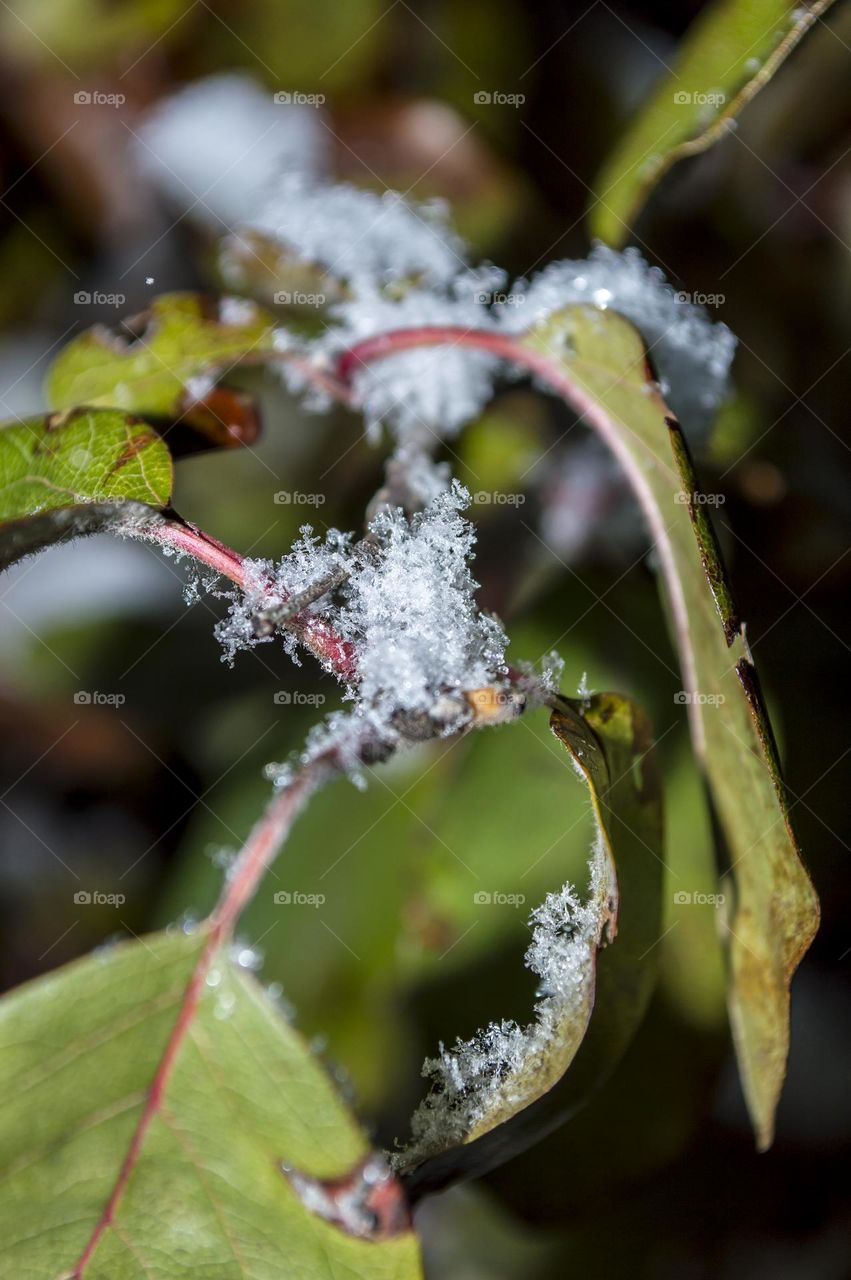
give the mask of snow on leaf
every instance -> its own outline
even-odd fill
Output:
[[[413,1140],[418,1159],[453,1144],[467,1142],[496,1127],[532,1100],[530,1092],[543,1093],[559,1080],[581,1042],[593,1004],[594,956],[600,944],[610,902],[616,891],[613,870],[602,842],[596,841],[589,864],[590,882],[587,900],[581,901],[570,883],[548,896],[531,914],[532,941],[525,958],[527,967],[541,979],[534,1021],[524,1028],[509,1020],[491,1024],[468,1041],[459,1041],[449,1051],[441,1045],[439,1056],[425,1061],[422,1074],[432,1081],[432,1089],[411,1120]]]
[[[532,914],[533,935],[525,963],[539,979],[534,1021],[524,1028],[503,1019],[425,1063],[424,1073],[433,1083],[412,1121],[412,1145],[399,1157],[415,1197],[462,1174],[481,1173],[528,1146],[550,1127],[569,1116],[606,1077],[620,1057],[643,1014],[655,977],[654,945],[661,933],[663,863],[661,797],[647,720],[636,705],[616,694],[595,694],[579,702],[559,698],[550,725],[570,753],[571,763],[589,787],[598,832],[590,857],[590,886],[584,902],[570,884],[551,894]]]
[[[468,492],[456,481],[450,491],[437,497],[426,510],[409,521],[399,511],[378,514],[370,529],[382,548],[375,564],[366,563],[343,587],[344,601],[338,622],[341,634],[356,645],[358,656],[358,698],[388,724],[394,712],[429,712],[441,693],[458,693],[490,683],[504,673],[506,638],[498,621],[480,612],[473,596],[477,587],[468,566],[476,536],[472,525],[460,515],[470,501]]]
[[[735,348],[735,338],[724,323],[711,323],[703,307],[690,302],[689,295],[675,290],[658,267],[650,266],[634,246],[620,252],[598,244],[586,260],[554,262],[527,282],[522,280],[513,286],[509,302],[495,310],[505,327],[519,333],[571,303],[586,303],[621,314],[635,325],[646,342],[652,363],[659,372],[662,392],[693,439],[708,431],[717,408],[727,394],[729,371]]]
[[[355,395],[374,440],[382,423],[388,423],[399,440],[432,447],[442,438],[454,435],[481,411],[490,399],[500,361],[488,353],[461,348],[449,341],[443,346],[398,352],[354,369],[352,379]],[[390,298],[376,288],[364,287],[357,296],[332,309],[339,323],[323,337],[322,349],[332,356],[361,340],[384,332],[428,326],[449,325],[478,330],[493,327],[490,309],[483,300],[489,296],[482,283],[493,285],[493,268],[460,274],[446,292],[416,287]]]

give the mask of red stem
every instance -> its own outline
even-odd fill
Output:
[[[679,646],[685,689],[697,689],[696,663],[691,644],[688,614],[668,529],[663,520],[647,477],[625,442],[622,430],[594,398],[567,375],[559,364],[545,353],[527,346],[512,335],[457,326],[418,326],[369,337],[353,345],[338,358],[337,372],[341,380],[350,383],[357,368],[399,352],[416,348],[445,345],[468,347],[493,354],[537,376],[570,405],[596,430],[621,465],[637,497],[661,563]],[[705,745],[701,708],[693,699],[688,707],[691,730],[698,756],[702,757]]]
[[[166,520],[162,523],[145,526],[143,530],[144,537],[152,537],[180,551],[209,566],[232,581],[244,591],[246,583],[243,558],[239,554],[194,526]]]
[[[248,585],[244,559],[235,551],[193,526],[166,520],[161,523],[145,526],[143,536],[153,538],[190,556],[231,580],[243,591]],[[353,645],[339,636],[327,622],[309,613],[302,613],[289,620],[286,625],[311,652],[326,666],[346,682],[351,681],[356,673],[356,655]]]
[[[275,794],[265,813],[252,830],[226,883],[221,896],[207,924],[208,936],[185,989],[177,1018],[157,1067],[141,1114],[106,1205],[68,1280],[80,1280],[103,1234],[113,1222],[118,1205],[141,1153],[148,1131],[160,1108],[183,1043],[194,1019],[211,965],[220,947],[230,940],[237,919],[254,894],[259,883],[308,797],[329,774],[329,761],[317,761],[299,774],[289,787]]]

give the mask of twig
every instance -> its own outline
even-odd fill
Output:
[[[146,525],[139,536],[153,539],[184,553],[228,578],[244,591],[249,586],[245,559],[235,551],[188,523],[165,519],[161,523]],[[280,624],[286,627],[327,667],[346,682],[352,681],[356,672],[356,657],[354,647],[321,618],[308,614],[302,614],[302,605],[298,611],[281,619]]]

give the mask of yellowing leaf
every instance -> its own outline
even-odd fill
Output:
[[[789,1037],[789,983],[818,926],[818,905],[790,825],[772,737],[744,629],[731,597],[708,515],[706,496],[699,491],[682,431],[665,406],[650,375],[643,343],[632,325],[615,313],[570,306],[527,333],[523,345],[538,357],[548,383],[578,405],[623,465],[641,504],[662,572],[666,600],[680,656],[683,686],[673,699],[686,705],[696,753],[705,773],[725,844],[735,892],[727,927],[730,964],[729,1008],[743,1085],[760,1149],[771,1144],[776,1106],[785,1074]]]

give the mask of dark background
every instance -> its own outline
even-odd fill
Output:
[[[641,216],[631,240],[683,290],[724,296],[713,313],[739,336],[733,394],[712,435],[693,439],[704,489],[724,495],[716,522],[778,732],[798,835],[822,899],[823,926],[794,986],[792,1059],[773,1150],[755,1156],[731,1060],[713,908],[670,906],[658,989],[648,1020],[610,1085],[574,1123],[486,1185],[453,1191],[420,1211],[430,1275],[451,1280],[552,1276],[840,1280],[849,1259],[849,970],[851,942],[847,832],[849,507],[847,417],[851,304],[851,12],[841,3],[826,16],[721,145],[670,172]],[[0,10],[0,384],[4,419],[39,411],[44,365],[73,331],[138,310],[158,290],[216,286],[217,201],[168,196],[138,162],[146,112],[181,84],[216,72],[242,70],[269,96],[283,89],[325,94],[322,127],[329,170],[351,181],[448,199],[474,253],[519,274],[589,250],[585,214],[601,164],[700,5],[404,3],[285,0],[183,4],[48,0],[34,8],[18,1]],[[99,538],[18,566],[1,582],[0,771],[0,975],[6,988],[100,945],[209,909],[227,852],[238,846],[263,798],[262,765],[295,749],[321,709],[274,700],[278,690],[337,697],[312,664],[295,670],[275,644],[224,668],[211,632],[221,601],[181,602],[183,571],[145,547]],[[346,1072],[362,1114],[383,1142],[405,1134],[423,1056],[496,1015],[524,1016],[531,1000],[522,910],[475,907],[464,861],[479,887],[528,895],[527,908],[582,867],[588,842],[585,802],[538,724],[483,735],[446,753],[433,747],[381,775],[364,795],[338,782],[301,824],[273,886],[325,894],[322,906],[279,910],[265,889],[244,923],[244,940],[265,956],[261,976],[295,1006],[297,1021]],[[514,655],[535,658],[555,645],[566,660],[565,686],[619,687],[651,710],[666,774],[670,864],[679,886],[714,891],[705,806],[690,758],[675,671],[637,516],[564,411],[522,386],[508,389],[447,455],[461,475],[507,489],[528,471],[522,509],[475,508],[482,601],[506,618]],[[253,379],[264,405],[264,438],[254,450],[181,462],[175,504],[189,519],[251,555],[282,555],[302,521],[357,529],[383,459],[343,411],[321,420],[303,414],[269,376]],[[572,533],[562,541],[537,535],[554,503],[568,503]],[[324,496],[305,511],[273,502],[281,488]],[[476,104],[482,87],[526,98],[518,107]],[[119,107],[77,104],[80,90],[124,95]],[[74,302],[79,292],[121,294],[120,307]],[[119,906],[75,903],[75,893],[123,894]],[[80,705],[80,691],[107,693],[113,701]],[[217,138],[199,135],[196,148],[216,154]]]

